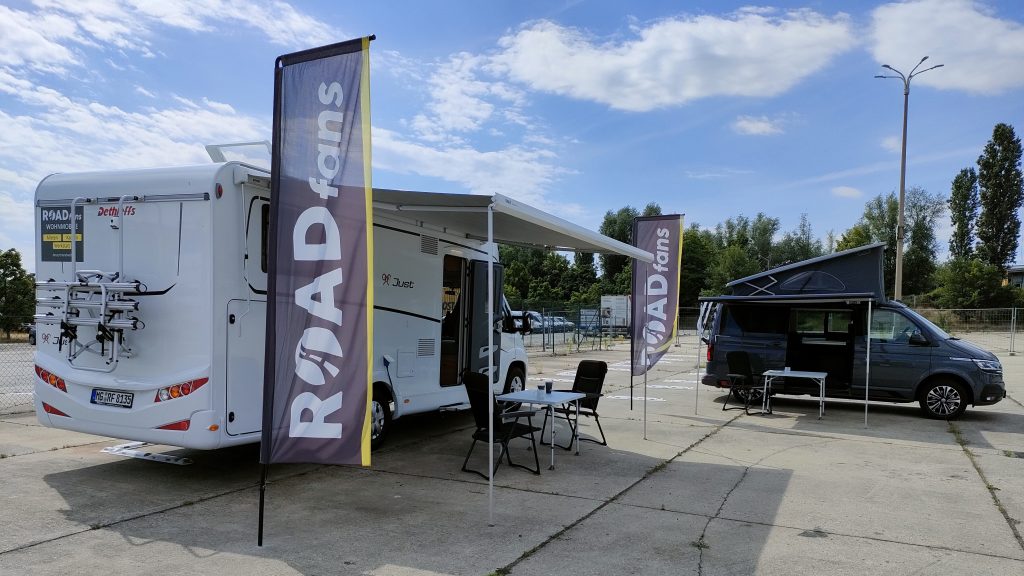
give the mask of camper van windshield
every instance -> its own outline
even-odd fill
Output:
[[[942,329],[918,313],[909,308],[905,308],[904,313],[911,317],[915,322],[928,327],[942,339],[949,339],[953,337]]]

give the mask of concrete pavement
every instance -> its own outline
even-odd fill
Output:
[[[431,414],[400,420],[370,469],[305,465],[274,465],[268,490],[265,546],[256,547],[258,463],[255,445],[205,453],[157,446],[159,451],[190,456],[195,464],[183,467],[120,458],[99,452],[117,441],[38,427],[30,414],[0,416],[0,483],[4,488],[0,536],[0,574],[351,574],[421,576],[443,574],[864,574],[1024,574],[1024,547],[1019,524],[1024,512],[1024,358],[1003,357],[1011,397],[993,407],[971,408],[956,424],[922,419],[915,405],[872,404],[866,429],[862,404],[828,401],[825,419],[818,421],[816,398],[778,397],[771,416],[721,411],[722,392],[696,386],[695,347],[678,347],[648,376],[646,441],[641,399],[629,410],[628,343],[613,350],[558,357],[532,356],[530,385],[549,379],[569,381],[580,358],[605,359],[611,366],[599,412],[610,446],[583,443],[581,456],[556,450],[556,470],[547,470],[548,450],[541,449],[542,475],[502,467],[495,478],[493,526],[489,526],[487,481],[460,471],[473,427],[469,414]],[[534,458],[519,441],[511,454],[518,461]],[[584,418],[583,434],[594,438],[596,426]],[[485,451],[472,463],[485,470]],[[641,378],[632,396],[643,397]]]

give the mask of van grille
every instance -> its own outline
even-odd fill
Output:
[[[417,356],[422,357],[430,357],[435,355],[435,339],[419,339],[418,343]]]
[[[421,235],[421,252],[425,254],[436,255],[438,254],[438,238],[424,235]]]

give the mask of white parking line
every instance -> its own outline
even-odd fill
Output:
[[[604,398],[608,399],[619,400],[629,400],[631,396],[625,395],[627,396],[617,395],[611,396],[605,396]],[[665,400],[661,398],[647,397],[646,400],[654,402],[665,402]],[[633,399],[636,400],[642,400],[646,399],[643,396],[634,396]]]

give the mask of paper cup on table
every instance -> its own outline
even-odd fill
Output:
[[[552,390],[553,382],[551,381],[546,381],[544,385],[544,387],[545,393],[550,394]]]

